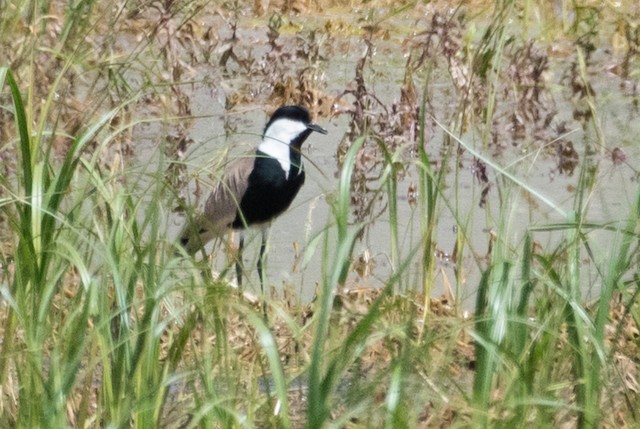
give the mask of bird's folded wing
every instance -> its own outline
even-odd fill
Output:
[[[255,159],[255,155],[251,155],[236,160],[228,165],[222,177],[209,196],[204,208],[204,213],[196,213],[186,224],[180,234],[180,242],[187,252],[192,254],[196,252],[214,238],[223,235],[230,225],[235,219],[242,197],[246,191],[248,179]]]
[[[247,189],[249,176],[253,168],[255,160],[255,155],[240,158],[231,163],[226,169],[222,179],[213,190],[207,200],[204,212],[205,217],[210,224],[218,231],[226,229],[235,219],[242,199]]]

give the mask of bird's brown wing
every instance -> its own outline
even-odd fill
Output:
[[[207,200],[204,211],[205,218],[217,229],[223,231],[235,220],[240,204],[240,202],[247,189],[249,176],[253,168],[255,160],[255,156],[251,156],[238,159],[231,163],[225,171],[223,178],[213,190]]]
[[[242,198],[247,189],[248,181],[256,156],[247,156],[237,159],[228,165],[220,181],[212,191],[207,200],[204,209],[204,213],[199,213],[186,225],[181,234],[180,243],[189,253],[195,253],[214,238],[223,234],[235,218]]]

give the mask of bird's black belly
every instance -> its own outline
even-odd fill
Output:
[[[292,163],[288,179],[278,160],[271,158],[256,158],[253,170],[249,177],[247,189],[240,202],[240,210],[231,226],[238,229],[254,224],[264,223],[272,220],[288,208],[304,182],[305,172]]]

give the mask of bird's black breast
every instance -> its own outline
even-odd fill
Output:
[[[288,178],[277,159],[258,155],[248,179],[248,187],[240,202],[240,209],[242,213],[238,213],[232,225],[233,228],[242,228],[246,225],[258,224],[270,221],[282,213],[288,208],[299,191],[305,180],[305,174],[303,169],[298,167],[301,161],[292,159]]]

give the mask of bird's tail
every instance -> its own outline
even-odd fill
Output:
[[[207,220],[203,215],[199,214],[200,215],[195,215],[187,221],[179,236],[179,243],[185,250],[188,254],[194,254],[203,247],[216,236],[213,226]]]

